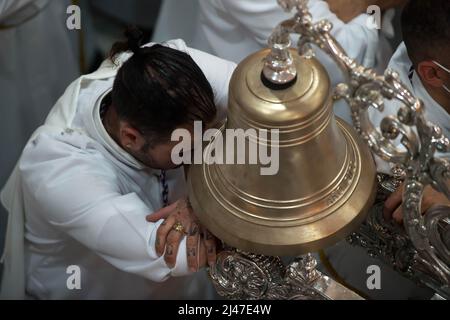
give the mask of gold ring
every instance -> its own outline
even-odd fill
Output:
[[[184,232],[184,228],[183,226],[180,222],[177,222],[173,225],[172,229],[183,234],[186,232]]]

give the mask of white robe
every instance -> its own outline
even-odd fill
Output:
[[[157,257],[154,246],[156,231],[161,221],[155,224],[146,222],[144,217],[162,207],[161,188],[158,177],[160,171],[146,168],[123,150],[108,135],[101,122],[99,112],[100,101],[111,89],[118,67],[106,60],[97,72],[80,78],[71,84],[52,110],[43,126],[37,130],[27,144],[14,173],[2,193],[2,202],[10,212],[2,289],[2,298],[23,298],[25,286],[27,295],[41,299],[197,299],[212,298],[214,291],[210,282],[206,280],[204,271],[193,275],[188,271],[185,238],[181,244],[175,268],[168,268],[163,257]],[[227,101],[228,83],[235,64],[186,47],[182,39],[166,43],[169,47],[188,52],[204,72],[215,92],[215,101],[223,115]],[[182,169],[168,171],[169,197],[172,202],[185,195],[184,173]],[[69,290],[65,284],[69,276],[66,271],[71,264],[81,268],[81,290]],[[131,55],[125,52],[119,59],[120,65]],[[25,242],[21,246],[25,226]]]
[[[383,264],[377,260],[369,257],[363,249],[352,247],[348,244],[343,242],[327,250],[329,257],[338,273],[349,283],[372,297],[380,299],[419,299],[430,298],[432,294],[431,289],[422,288],[396,273],[390,267]],[[450,138],[450,116],[429,94],[424,87],[417,73],[415,71],[410,80],[410,72],[412,63],[408,56],[407,49],[403,42],[395,52],[388,67],[398,72],[402,81],[406,86],[415,96],[423,101],[425,106],[425,116],[428,120],[441,127],[445,135]],[[380,112],[372,108],[369,111],[369,115],[375,126],[379,126],[382,119],[389,115],[396,115],[400,106],[400,102],[386,100],[384,111]],[[379,265],[382,271],[381,286],[382,290],[368,290],[366,284],[368,276],[366,269],[371,265]],[[390,169],[391,165],[375,156],[377,164],[377,171],[388,174],[392,174]],[[399,140],[393,142],[401,148]],[[442,154],[438,156],[449,156]]]
[[[181,37],[192,47],[238,63],[251,54],[268,46],[267,41],[272,31],[278,23],[293,17],[293,13],[285,13],[275,0],[186,0],[182,1],[174,0],[164,0],[160,15],[155,30],[153,41],[161,41],[165,38]],[[326,2],[322,0],[310,0],[308,6],[314,22],[327,19],[333,24],[332,33],[345,50],[349,56],[365,66],[371,68],[376,66],[379,40],[378,31],[367,27],[368,15],[363,13],[347,24],[342,22],[336,15],[331,12]],[[332,59],[320,50],[316,49],[316,56],[325,67],[331,79],[332,86],[336,85],[344,80],[342,73]],[[338,103],[335,107],[336,114],[351,124],[351,118],[349,109],[345,103]],[[298,36],[293,35],[293,41],[297,41]]]
[[[0,146],[2,153],[0,160],[0,187],[4,185],[29,137],[38,126],[42,124],[51,108],[67,87],[79,74],[76,51],[70,37],[70,33],[66,26],[66,8],[71,2],[67,0],[0,0],[0,111],[2,115],[0,122]]]
[[[210,0],[189,0],[182,3],[172,0],[165,0],[155,29],[154,40],[161,41],[165,36],[183,34],[185,41],[191,46],[237,63],[241,61],[247,56],[267,46],[267,41],[272,31],[278,23],[293,16],[293,13],[285,13],[275,0]],[[342,22],[336,15],[331,12],[326,2],[321,0],[310,0],[308,6],[315,22],[327,18],[333,25],[332,33],[351,57],[368,67],[373,67],[375,63],[378,41],[378,30],[367,28],[368,15],[362,14],[347,24]],[[319,53],[320,59],[324,59],[323,63],[330,61]],[[184,28],[177,28],[180,24]]]

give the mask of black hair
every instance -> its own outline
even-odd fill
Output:
[[[213,89],[200,68],[187,53],[158,44],[148,47],[141,47],[144,43],[144,34],[138,29],[130,26],[125,32],[128,41],[114,44],[110,53],[110,58],[114,61],[118,54],[125,51],[132,51],[133,55],[120,67],[115,79],[112,92],[112,105],[120,118],[127,121],[154,144],[170,140],[171,132],[180,127],[198,121],[209,123],[215,119],[216,113]]]
[[[450,42],[450,0],[410,0],[403,9],[401,20],[403,39],[408,50],[408,53],[415,66],[420,62],[427,59],[433,59],[434,56],[443,54],[449,48]]]

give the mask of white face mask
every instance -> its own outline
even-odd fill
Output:
[[[434,63],[445,71],[450,74],[450,70],[439,63],[435,61],[432,62]],[[449,93],[450,95],[450,89],[445,85],[443,85],[443,89]]]

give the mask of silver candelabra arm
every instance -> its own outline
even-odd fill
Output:
[[[312,44],[317,46],[331,56],[341,69],[347,80],[346,83],[338,85],[335,91],[335,99],[345,99],[350,107],[355,128],[370,147],[373,153],[404,171],[405,176],[403,198],[404,227],[416,251],[415,257],[428,267],[428,271],[440,280],[443,286],[450,286],[450,259],[448,241],[440,234],[439,225],[447,226],[450,218],[450,208],[442,207],[422,216],[421,203],[425,187],[430,186],[450,198],[449,180],[450,176],[450,161],[436,156],[437,152],[450,152],[450,143],[439,127],[427,121],[424,115],[424,103],[416,98],[400,80],[399,75],[391,70],[387,70],[383,76],[377,75],[374,70],[364,67],[349,57],[331,34],[332,24],[325,20],[314,23],[307,7],[308,0],[277,0],[286,11],[297,10],[294,17],[281,23],[274,31],[268,42],[272,50],[266,61],[264,72],[268,80],[277,84],[286,83],[288,78],[279,75],[289,74],[292,80],[293,72],[289,47],[291,34],[299,34],[298,49],[301,55],[309,58],[313,55]],[[396,115],[386,116],[378,126],[374,126],[369,117],[369,107],[383,112],[385,100],[398,100],[401,104]],[[399,140],[400,144],[394,142]]]

